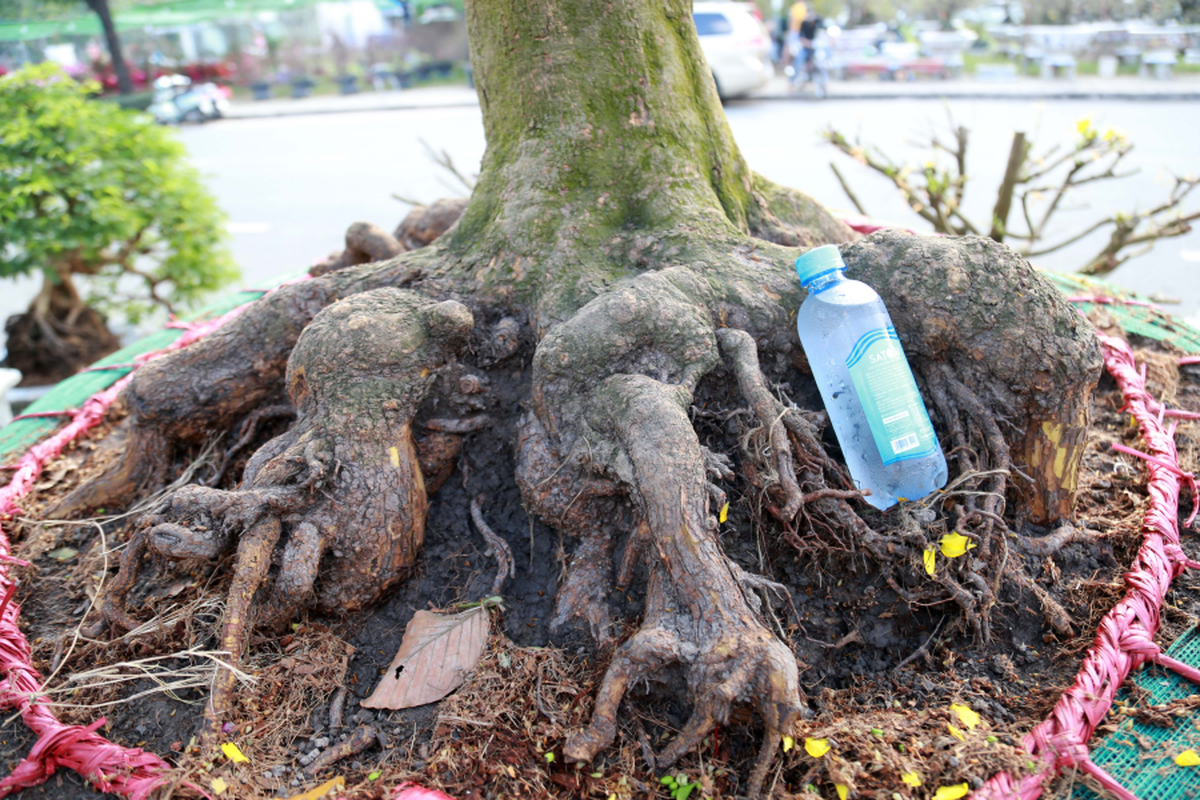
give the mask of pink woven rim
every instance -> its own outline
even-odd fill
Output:
[[[975,800],[1034,800],[1040,796],[1045,782],[1067,767],[1079,767],[1121,800],[1136,800],[1135,796],[1091,760],[1086,743],[1110,708],[1117,691],[1132,669],[1149,660],[1169,668],[1191,681],[1200,683],[1200,671],[1163,654],[1153,639],[1159,628],[1163,601],[1173,579],[1189,567],[1200,567],[1185,555],[1179,543],[1178,504],[1182,484],[1189,484],[1196,500],[1194,477],[1179,468],[1173,436],[1176,423],[1163,424],[1167,409],[1147,392],[1144,371],[1137,368],[1132,350],[1124,340],[1099,333],[1107,369],[1116,380],[1149,452],[1144,454],[1120,446],[1113,449],[1141,456],[1149,471],[1149,507],[1142,524],[1143,543],[1130,570],[1126,574],[1127,595],[1104,617],[1073,685],[1063,693],[1050,716],[1031,731],[1022,742],[1027,751],[1047,767],[1040,772],[1016,778],[1007,772],[996,775],[974,794]],[[1188,526],[1197,515],[1193,509]]]
[[[140,800],[164,783],[163,774],[172,767],[153,753],[114,744],[95,732],[106,723],[103,717],[88,727],[64,725],[45,704],[41,677],[32,663],[31,649],[18,625],[19,605],[11,601],[18,583],[9,575],[12,563],[25,564],[11,556],[11,544],[4,530],[0,528],[0,633],[0,708],[18,709],[24,722],[39,737],[29,754],[0,784],[0,797],[43,783],[61,766],[74,770],[100,790]],[[29,492],[45,464],[60,454],[66,445],[101,422],[109,406],[132,378],[132,372],[107,389],[91,397],[72,417],[70,423],[47,439],[30,448],[16,464],[16,472],[0,493],[0,517],[9,520],[22,512],[16,501]],[[249,302],[215,319],[192,325],[173,323],[172,327],[185,327],[185,333],[165,348],[138,356],[135,366],[195,342],[245,312]],[[287,283],[307,279],[307,275]]]

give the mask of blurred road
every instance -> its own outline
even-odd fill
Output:
[[[1124,167],[1140,170],[1130,178],[1094,183],[1055,218],[1064,239],[1103,214],[1159,202],[1169,187],[1169,173],[1200,173],[1200,153],[1194,146],[1193,132],[1200,128],[1200,105],[1193,102],[972,100],[904,98],[882,101],[742,101],[729,103],[725,110],[743,154],[755,170],[784,185],[800,188],[829,206],[852,210],[828,164],[835,161],[871,215],[924,229],[886,178],[870,172],[821,142],[819,134],[827,125],[880,147],[898,161],[925,162],[930,153],[914,145],[938,129],[945,138],[947,114],[971,130],[965,210],[976,220],[989,220],[1014,130],[1025,130],[1041,150],[1057,143],[1069,147],[1076,137],[1076,121],[1087,115],[1100,130],[1110,125],[1127,133],[1136,144]],[[339,246],[346,226],[363,219],[391,229],[408,208],[390,197],[393,192],[422,202],[466,191],[426,155],[421,139],[448,153],[463,172],[475,172],[484,150],[482,124],[477,106],[232,121],[181,130],[188,148],[231,217],[235,251],[250,285],[259,278],[306,266]],[[1166,242],[1113,274],[1116,281],[1141,292],[1182,298],[1178,313],[1200,317],[1200,231]],[[1102,247],[1107,234],[1100,232],[1066,249],[1036,260],[1051,269],[1072,270]],[[1200,196],[1189,207],[1200,208]]]
[[[428,156],[422,141],[449,154],[463,173],[476,172],[485,144],[478,105],[439,103],[430,107],[229,120],[181,129],[180,136],[229,217],[234,253],[243,270],[242,286],[252,287],[273,275],[301,270],[340,247],[346,226],[360,219],[391,229],[409,209],[391,193],[422,202],[468,192]],[[1165,197],[1170,173],[1200,173],[1200,156],[1192,137],[1200,125],[1200,103],[1175,101],[962,99],[908,98],[818,102],[804,99],[736,101],[725,109],[743,154],[754,169],[781,184],[798,187],[831,207],[851,209],[828,164],[835,160],[872,216],[918,227],[924,227],[883,176],[874,175],[820,141],[819,132],[831,124],[852,139],[856,134],[898,159],[924,163],[930,154],[914,145],[936,128],[945,131],[947,113],[971,130],[966,211],[977,220],[988,219],[1015,129],[1025,130],[1042,147],[1074,141],[1076,120],[1088,115],[1102,131],[1108,124],[1127,132],[1137,145],[1126,164],[1141,170],[1131,178],[1094,184],[1056,218],[1064,238],[1103,213],[1147,205]],[[1200,231],[1165,243],[1115,273],[1114,280],[1138,291],[1182,298],[1177,314],[1200,318]],[[1072,269],[1103,244],[1104,233],[1037,261],[1048,268]],[[30,280],[10,284],[0,301],[3,316],[23,310],[37,286]],[[1200,207],[1200,196],[1189,207]]]

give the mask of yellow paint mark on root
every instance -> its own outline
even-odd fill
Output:
[[[394,446],[389,448],[389,454],[393,467],[398,469],[400,466],[400,461],[398,448]]]
[[[1044,434],[1048,437],[1055,447],[1059,445],[1062,434],[1062,424],[1054,422],[1047,421],[1042,423],[1042,429]]]
[[[1064,475],[1064,469],[1068,452],[1067,448],[1060,447],[1056,450],[1053,468],[1055,476],[1061,481]]]

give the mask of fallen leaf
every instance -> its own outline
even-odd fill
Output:
[[[361,703],[361,707],[396,710],[427,704],[441,699],[462,684],[466,675],[478,662],[485,648],[490,628],[489,616],[486,607],[479,606],[458,614],[448,615],[419,610],[408,624],[398,652],[372,694]]]
[[[923,556],[924,568],[928,576],[934,576],[936,565],[936,549],[930,546],[925,549]]]
[[[78,554],[78,550],[68,547],[61,547],[48,553],[47,555],[52,558],[60,561],[64,561],[73,558]]]
[[[340,789],[344,788],[345,782],[343,777],[338,776],[318,786],[299,795],[293,796],[288,800],[317,800],[335,789]]]
[[[726,502],[720,510],[719,515],[719,523],[725,523],[727,519],[728,513],[730,506],[729,502]]]
[[[805,738],[805,751],[812,757],[819,758],[828,753],[831,748],[827,739],[821,739]]]
[[[1175,764],[1182,767],[1187,767],[1200,766],[1200,756],[1194,750],[1188,749],[1177,755],[1174,760]]]
[[[168,586],[164,593],[164,597],[169,598],[175,597],[193,585],[193,581],[189,580],[180,580],[174,582]]]
[[[922,785],[921,777],[915,772],[906,772],[901,775],[902,782],[911,787],[916,788]]]
[[[955,737],[961,741],[965,741],[965,737],[961,731],[953,725],[948,723],[947,727],[950,733]]]
[[[794,741],[793,737],[787,735],[783,735],[782,740],[783,753],[789,752],[794,746]]]
[[[250,761],[240,750],[235,744],[231,742],[221,744],[221,750],[226,757],[235,763],[242,763]]]
[[[958,800],[970,793],[970,788],[968,783],[964,783],[947,786],[942,786],[937,789],[932,800]]]
[[[951,704],[950,708],[958,717],[964,725],[973,730],[980,722],[980,718],[979,714],[969,707],[962,704]]]
[[[967,551],[977,546],[967,537],[957,532],[952,532],[941,537],[939,544],[942,554],[950,559],[964,555]]]
[[[34,487],[38,491],[45,491],[54,487],[68,474],[76,469],[75,464],[64,464],[58,467],[43,472]]]
[[[846,784],[836,783],[835,785],[835,789],[840,800],[847,800],[849,792],[849,788]]]

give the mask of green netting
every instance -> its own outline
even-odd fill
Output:
[[[65,410],[77,408],[93,395],[106,389],[130,371],[127,366],[110,370],[83,372],[63,381],[23,412],[28,413]],[[8,463],[23,455],[26,450],[62,425],[68,417],[19,419],[0,429],[0,462]],[[165,347],[185,333],[182,329],[168,328],[150,335],[96,362],[95,366],[129,364],[138,355]],[[221,299],[186,317],[186,321],[201,321],[219,316],[262,295],[262,290],[239,292]],[[288,274],[265,282],[264,287],[268,288],[297,276]]]
[[[1172,727],[1161,727],[1130,718],[1121,723],[1119,730],[1107,736],[1091,749],[1091,759],[1141,800],[1178,800],[1200,797],[1200,767],[1179,767],[1174,762],[1175,756],[1188,749],[1200,752],[1200,720],[1191,712],[1175,718]],[[1132,678],[1133,683],[1148,695],[1138,704],[1143,706],[1160,705],[1192,696],[1200,692],[1200,687],[1168,670],[1151,664],[1143,667]],[[1190,665],[1200,666],[1200,630],[1193,628],[1183,635],[1167,650],[1167,654]],[[1078,782],[1072,794],[1073,800],[1101,800],[1098,794]],[[1123,692],[1124,699],[1133,700],[1129,692]]]
[[[1114,303],[1103,306],[1126,332],[1171,344],[1188,353],[1200,353],[1200,331],[1165,312],[1156,308],[1124,305]],[[1045,275],[1069,296],[1088,295],[1108,296],[1119,299],[1140,299],[1136,294],[1118,286],[1084,276],[1043,271]],[[1096,304],[1078,303],[1078,308],[1089,314]]]

